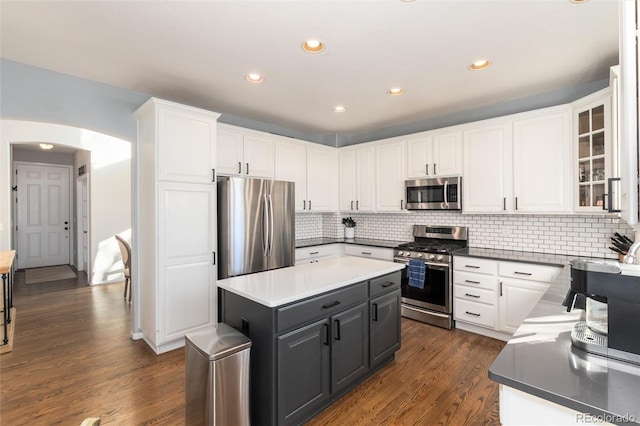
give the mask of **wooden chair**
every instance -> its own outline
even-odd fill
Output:
[[[129,304],[131,301],[131,248],[127,241],[118,235],[114,235],[119,245],[120,250],[124,267],[125,284],[124,293],[124,297],[127,298],[127,290],[128,292],[128,298]]]

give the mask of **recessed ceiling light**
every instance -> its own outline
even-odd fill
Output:
[[[345,107],[341,105],[336,105],[338,106],[333,107],[332,111],[338,113],[346,112],[346,107]]]
[[[401,95],[404,93],[404,89],[399,87],[395,87],[390,89],[387,91],[387,94],[392,96]]]
[[[50,150],[54,148],[54,146],[53,144],[41,143],[39,145],[41,149],[46,150]]]
[[[305,41],[302,45],[302,49],[307,52],[310,53],[318,53],[324,50],[324,44],[318,40],[312,39]]]
[[[260,83],[264,81],[264,79],[262,75],[255,73],[251,73],[247,75],[246,74],[245,78],[248,82],[255,83]]]
[[[478,60],[469,65],[469,70],[480,70],[488,68],[491,64],[492,63],[488,60]]]

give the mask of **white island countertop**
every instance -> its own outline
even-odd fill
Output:
[[[383,275],[398,271],[404,268],[405,264],[350,256],[345,256],[314,263],[306,263],[284,268],[234,277],[216,281],[218,287],[256,302],[268,307],[276,307],[347,286]]]

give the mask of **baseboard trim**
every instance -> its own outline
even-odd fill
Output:
[[[504,341],[508,341],[512,336],[508,334],[501,332],[470,324],[459,321],[455,321],[455,328],[462,330],[467,331],[500,340]]]

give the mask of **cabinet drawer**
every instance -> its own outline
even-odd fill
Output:
[[[345,255],[372,258],[376,259],[383,260],[393,261],[393,249],[389,248],[374,247],[348,244],[345,244],[344,251],[345,251]]]
[[[471,323],[490,328],[495,328],[496,318],[496,311],[494,306],[481,304],[476,302],[464,300],[458,298],[454,298],[454,319],[457,321],[461,321]]]
[[[498,279],[496,276],[490,275],[485,275],[474,273],[464,272],[455,270],[453,274],[454,285],[461,285],[480,288],[494,291],[497,289]]]
[[[478,288],[459,285],[455,284],[453,289],[454,297],[470,301],[491,305],[495,305],[496,299],[496,294],[494,290],[490,290]]]
[[[498,263],[499,276],[503,277],[516,278],[526,280],[546,282],[552,282],[562,270],[562,268],[555,266],[541,265],[513,262],[506,262],[502,261]]]
[[[300,248],[295,249],[295,257],[296,263],[303,262],[320,258],[327,258],[334,257],[336,254],[337,245],[334,244],[315,246]]]
[[[322,317],[326,317],[343,310],[350,306],[363,301],[367,299],[367,282],[363,282],[307,300],[283,307],[277,310],[277,331],[280,332]]]
[[[498,262],[496,261],[471,257],[461,256],[454,256],[454,270],[461,271],[465,271],[483,274],[493,275],[497,274],[498,268]]]
[[[401,272],[396,272],[391,274],[390,274],[370,280],[369,283],[369,293],[370,297],[374,297],[380,294],[382,294],[393,290],[400,289],[401,283]]]

